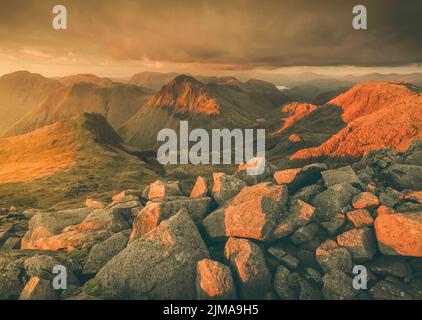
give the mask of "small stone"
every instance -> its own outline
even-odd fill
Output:
[[[320,184],[317,184],[313,185],[304,187],[298,191],[294,194],[294,197],[303,201],[309,203],[320,193],[324,191],[326,189]]]
[[[200,176],[197,179],[195,184],[190,195],[190,198],[194,199],[208,196],[210,192],[209,183],[207,179]]]
[[[343,233],[337,236],[337,241],[340,246],[345,247],[349,250],[354,260],[362,262],[366,261],[371,260],[376,252],[376,245],[375,238],[374,234],[372,230],[368,228],[362,229],[354,229]]]
[[[141,237],[157,227],[161,222],[173,216],[183,209],[187,210],[187,211],[196,225],[200,225],[202,221],[211,211],[212,199],[210,198],[201,198],[193,199],[181,197],[176,199],[170,198],[157,202],[150,201],[140,212],[138,216],[134,219],[132,232],[130,238],[130,242]]]
[[[213,181],[212,196],[216,202],[220,205],[224,204],[226,202],[235,196],[246,186],[245,182],[235,177],[227,175],[223,173],[213,173]]]
[[[322,270],[326,273],[331,271],[340,270],[345,272],[350,273],[352,269],[352,258],[350,252],[345,248],[340,247],[335,241],[331,240],[326,240],[316,251],[316,259]]]
[[[220,300],[235,299],[236,295],[232,276],[230,268],[216,261],[208,259],[204,259],[197,262],[196,275],[197,299],[202,300]]]
[[[142,193],[142,197],[148,200],[154,200],[163,199],[167,197],[177,196],[181,196],[183,195],[180,188],[178,181],[166,181],[158,180],[146,187]]]
[[[296,257],[290,254],[283,249],[279,247],[275,246],[268,248],[268,253],[270,254],[286,267],[290,269],[295,269],[299,266],[300,262]]]
[[[331,235],[337,235],[338,233],[344,225],[346,221],[346,216],[343,214],[338,214],[333,217],[332,217],[330,221],[324,222],[320,222],[321,227],[325,230]]]
[[[277,269],[275,276],[274,283],[274,290],[280,298],[280,299],[285,300],[293,300],[297,299],[297,297],[294,291],[289,285],[289,280],[288,280],[291,273],[287,268],[283,266],[279,266]]]
[[[280,221],[275,228],[273,238],[276,239],[280,239],[290,235],[300,227],[304,226],[312,221],[315,215],[315,208],[312,206],[302,201],[303,200],[292,199],[289,203],[289,208],[287,216]]]
[[[411,300],[412,296],[404,290],[392,282],[387,280],[381,280],[374,285],[370,290],[369,293],[373,300]]]
[[[133,198],[133,200],[139,200],[140,196],[141,196],[141,192],[137,190],[125,190],[113,196],[112,199],[113,203],[115,203],[119,202],[123,200],[127,197],[132,196]]]
[[[306,268],[305,269],[305,275],[307,279],[318,286],[323,284],[322,280],[322,276],[320,272],[317,270],[313,268],[308,267]]]
[[[323,278],[323,295],[325,299],[330,300],[352,300],[359,292],[353,288],[353,279],[341,270],[335,270],[325,274]]]
[[[400,257],[380,256],[367,264],[367,265],[371,271],[378,275],[385,276],[391,276],[400,278],[404,278],[409,277],[411,273],[411,269],[409,265]]]
[[[310,241],[315,238],[316,235],[320,230],[317,224],[315,223],[310,223],[307,225],[303,226],[299,228],[290,236],[290,240],[295,244],[297,245]]]
[[[369,211],[365,209],[360,209],[362,210],[355,210],[347,213],[346,215],[348,219],[352,222],[355,227],[355,228],[359,228],[371,226],[373,225],[374,221]]]
[[[272,289],[272,278],[270,270],[269,270],[262,251],[259,246],[247,239],[229,238],[225,247],[225,256],[234,271],[235,277],[239,284],[241,298],[248,299],[257,299],[261,298]]]
[[[317,182],[321,177],[321,172],[327,169],[327,165],[320,163],[315,163],[306,166],[302,168],[297,168],[278,171],[274,172],[274,179],[278,185],[284,184],[287,185],[290,194],[293,194],[303,187],[311,185]]]
[[[277,184],[281,185],[282,184],[291,184],[295,179],[298,174],[301,170],[301,168],[296,168],[294,169],[289,169],[280,171],[276,171],[274,174],[274,180],[275,180]]]
[[[352,204],[355,209],[369,209],[377,207],[379,205],[379,201],[378,197],[373,194],[369,192],[362,192],[354,197],[352,201]]]

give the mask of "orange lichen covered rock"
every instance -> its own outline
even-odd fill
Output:
[[[379,201],[378,197],[373,194],[369,192],[362,192],[354,197],[352,200],[352,204],[355,209],[361,209],[374,208],[378,206],[379,205]]]
[[[236,294],[233,280],[230,268],[216,261],[208,259],[204,259],[197,262],[196,276],[197,299],[202,300],[215,300],[236,299]]]
[[[378,216],[375,221],[375,229],[379,248],[382,253],[386,255],[398,255],[407,256],[422,257],[422,212],[417,212],[415,213],[397,213]]]
[[[415,191],[410,193],[406,195],[405,196],[405,200],[406,200],[414,202],[421,204],[422,204],[422,191]]]
[[[372,229],[366,228],[361,229],[354,229],[343,233],[337,236],[337,243],[341,246],[347,248],[350,252],[354,260],[361,261],[367,261],[373,258],[373,257],[376,252],[376,248],[375,237]]]
[[[288,139],[289,139],[289,141],[293,143],[297,143],[302,141],[302,139],[299,135],[295,134],[291,134],[293,135],[290,135]]]
[[[279,218],[280,214],[284,211],[288,196],[287,189],[285,186],[272,185],[271,183],[261,183],[253,186],[246,187],[231,201],[225,206],[220,208],[213,212],[204,219],[203,225],[207,233],[211,238],[216,239],[227,237],[240,237],[267,241],[271,238],[273,230]]]
[[[281,185],[282,184],[288,184],[292,183],[298,174],[301,170],[301,168],[296,168],[294,169],[290,169],[278,171],[277,170],[274,174],[274,178],[277,183],[277,184]]]
[[[194,199],[198,198],[205,197],[207,196],[210,190],[209,189],[209,183],[207,179],[200,176],[197,179],[195,184],[190,195],[190,198]]]
[[[234,274],[239,284],[241,298],[246,299],[258,299],[263,297],[267,293],[272,290],[272,276],[267,264],[263,253],[260,247],[251,241],[246,239],[230,238],[227,242],[225,248],[225,256],[234,271]]]
[[[155,200],[164,199],[165,197],[178,196],[182,196],[182,193],[180,189],[179,183],[176,181],[167,181],[157,180],[151,184],[146,187],[142,193],[142,197],[148,200]]]
[[[356,228],[359,228],[373,225],[374,221],[371,215],[368,210],[364,209],[360,209],[362,210],[356,210],[349,212],[346,214],[347,218],[351,221]]]
[[[296,200],[296,199],[289,202],[289,209],[287,215],[279,222],[275,228],[273,235],[273,239],[278,239],[283,238],[291,234],[300,227],[301,227],[311,222],[315,215],[315,208],[301,200]]]

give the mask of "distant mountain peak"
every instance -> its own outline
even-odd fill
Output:
[[[188,75],[180,75],[175,78],[167,85],[162,87],[160,91],[152,98],[151,102],[153,106],[157,106],[173,108],[176,113],[188,113],[200,114],[208,116],[212,115],[216,115],[220,113],[220,109],[215,99],[210,97],[204,84],[198,80]]]

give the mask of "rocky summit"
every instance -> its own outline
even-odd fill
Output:
[[[369,153],[358,162],[344,166],[316,163],[292,169],[265,170],[263,175],[254,179],[240,173],[241,167],[232,175],[219,172],[198,178],[190,190],[174,180],[158,180],[139,190],[124,190],[112,197],[109,203],[91,198],[85,200],[85,207],[59,211],[2,209],[0,215],[0,298],[29,300],[140,299],[280,299],[285,300],[336,299],[422,299],[422,190],[413,173],[420,170],[421,143],[416,141],[403,153],[384,150]],[[57,266],[63,266],[67,272],[67,289],[55,290],[52,284]],[[365,270],[365,289],[356,285],[356,278]]]

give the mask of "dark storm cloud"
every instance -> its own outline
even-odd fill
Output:
[[[320,66],[343,65],[368,66],[390,66],[422,62],[422,0],[397,1],[393,0],[366,1],[360,0],[303,1],[299,0],[234,0],[134,1],[126,0],[112,1],[82,0],[60,1],[69,9],[69,30],[65,32],[52,31],[51,26],[51,8],[59,2],[50,0],[36,1],[14,1],[0,0],[0,49],[18,50],[27,47],[36,47],[53,55],[71,50],[94,55],[103,55],[122,60],[142,60],[213,65],[217,68],[273,68],[285,66]],[[356,31],[352,28],[352,7],[358,4],[365,4],[368,10],[368,30]]]

